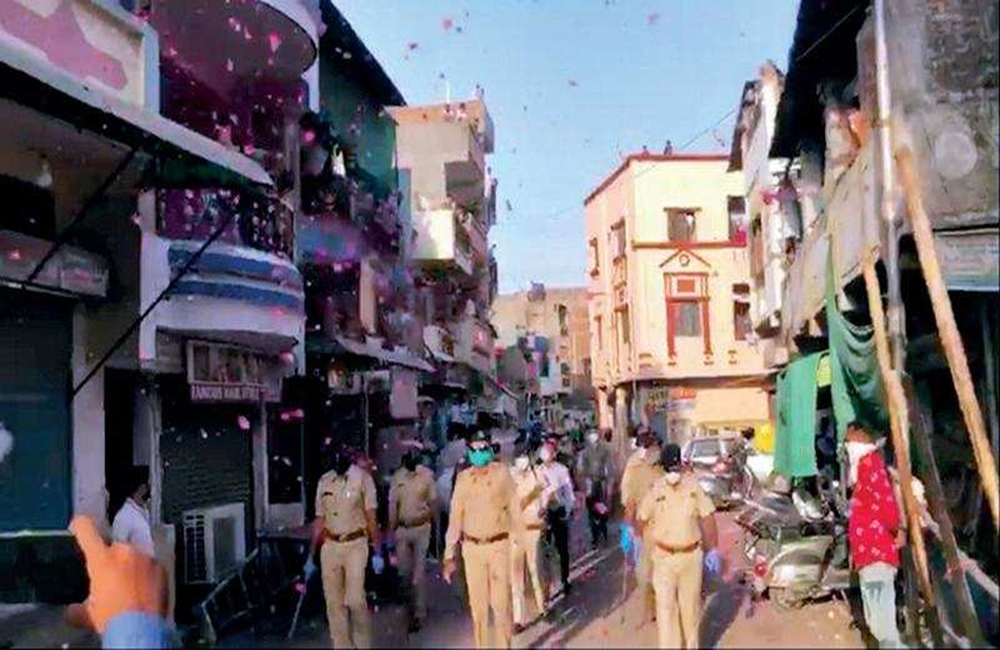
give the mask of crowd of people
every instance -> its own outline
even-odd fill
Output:
[[[413,632],[419,630],[428,615],[425,569],[436,525],[442,527],[441,575],[449,584],[462,574],[477,647],[509,647],[514,636],[545,616],[559,597],[571,593],[570,523],[579,506],[585,508],[592,546],[607,545],[609,521],[621,508],[620,545],[639,609],[636,626],[655,619],[660,647],[698,647],[703,576],[722,572],[713,502],[699,487],[696,475],[683,470],[680,447],[662,443],[653,432],[640,427],[631,439],[632,448],[619,473],[612,450],[598,430],[588,430],[579,444],[560,432],[520,431],[509,452],[483,428],[452,427],[449,440],[434,459],[417,447],[407,452],[389,482],[386,527],[379,527],[377,490],[371,464],[345,448],[335,451],[316,489],[314,535],[303,570],[306,581],[320,571],[333,647],[371,647],[371,615],[366,595],[366,571],[379,574],[386,568],[386,548],[392,549]],[[104,636],[104,646],[161,647],[175,640],[162,616],[168,604],[165,575],[153,556],[142,504],[149,486],[137,475],[131,494],[114,521],[114,546],[106,547],[90,520],[75,520],[72,528],[84,552],[91,581],[91,599],[70,611],[76,622],[93,627]],[[898,646],[894,583],[903,537],[896,499],[879,448],[859,423],[849,425],[845,447],[853,493],[850,524],[851,552],[859,576],[867,625],[883,647]],[[558,554],[558,588],[549,589],[542,559],[546,545]],[[535,616],[528,618],[527,596],[534,603]]]

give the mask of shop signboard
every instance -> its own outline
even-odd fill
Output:
[[[277,400],[280,395],[280,382],[270,381],[268,370],[273,363],[265,355],[243,347],[193,340],[187,342],[187,370],[191,401],[201,403],[251,403]]]

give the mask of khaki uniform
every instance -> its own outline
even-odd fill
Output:
[[[512,624],[510,606],[510,537],[515,494],[514,483],[507,467],[495,462],[483,467],[468,468],[458,474],[451,502],[449,526],[446,536],[445,561],[454,561],[457,544],[461,544],[476,647],[510,647]],[[492,609],[494,624],[494,638],[492,644],[489,636],[489,616]]]
[[[541,536],[545,528],[544,509],[541,498],[545,486],[532,467],[524,471],[512,467],[511,474],[514,482],[517,505],[514,511],[513,524],[513,538],[511,544],[511,580],[514,621],[519,624],[525,624],[524,602],[525,590],[525,567],[529,573],[536,606],[539,614],[545,610],[545,593],[539,573],[539,553]]]
[[[621,487],[621,499],[623,508],[635,517],[640,502],[644,495],[648,493],[656,481],[662,477],[664,473],[657,461],[659,456],[659,449],[654,447],[647,450],[645,455],[636,452],[628,459],[623,473]],[[655,610],[655,596],[652,590],[652,565],[650,559],[650,545],[647,541],[646,531],[644,529],[641,538],[641,551],[635,571],[637,584],[641,595],[641,608],[642,620],[648,619]]]
[[[683,476],[677,484],[670,484],[665,478],[659,479],[640,502],[637,518],[645,524],[645,539],[650,547],[653,567],[653,582],[656,598],[658,635],[660,648],[699,648],[703,551],[701,547],[700,520],[714,513],[714,505],[698,484],[695,477],[689,474]]]
[[[353,464],[343,477],[331,471],[320,477],[316,495],[316,513],[324,519],[324,541],[320,553],[323,585],[331,637],[335,648],[366,648],[371,646],[371,626],[364,585],[368,556],[367,521],[364,512],[375,510],[377,506],[374,482],[370,475]]]
[[[389,494],[389,525],[395,532],[397,561],[400,575],[411,578],[414,592],[414,617],[421,621],[426,615],[426,605],[424,583],[425,563],[430,537],[436,499],[436,486],[434,476],[430,470],[423,466],[418,466],[413,472],[401,467],[393,477]]]

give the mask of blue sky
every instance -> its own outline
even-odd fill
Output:
[[[580,286],[586,282],[582,199],[621,161],[621,155],[648,148],[659,152],[668,139],[678,148],[736,108],[744,81],[755,77],[759,64],[770,57],[784,70],[794,28],[798,0],[334,0],[411,105],[444,101],[446,79],[453,99],[469,98],[480,84],[496,127],[496,150],[489,164],[499,181],[499,222],[490,235],[498,257],[501,292],[527,288],[533,279],[551,286]],[[710,130],[684,151],[717,151],[723,149]],[[732,128],[731,116],[714,130],[728,143]]]

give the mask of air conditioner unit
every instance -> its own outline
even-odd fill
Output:
[[[246,556],[245,507],[243,502],[206,508],[189,510],[183,513],[183,527],[185,578],[185,584],[216,583],[238,568]]]

